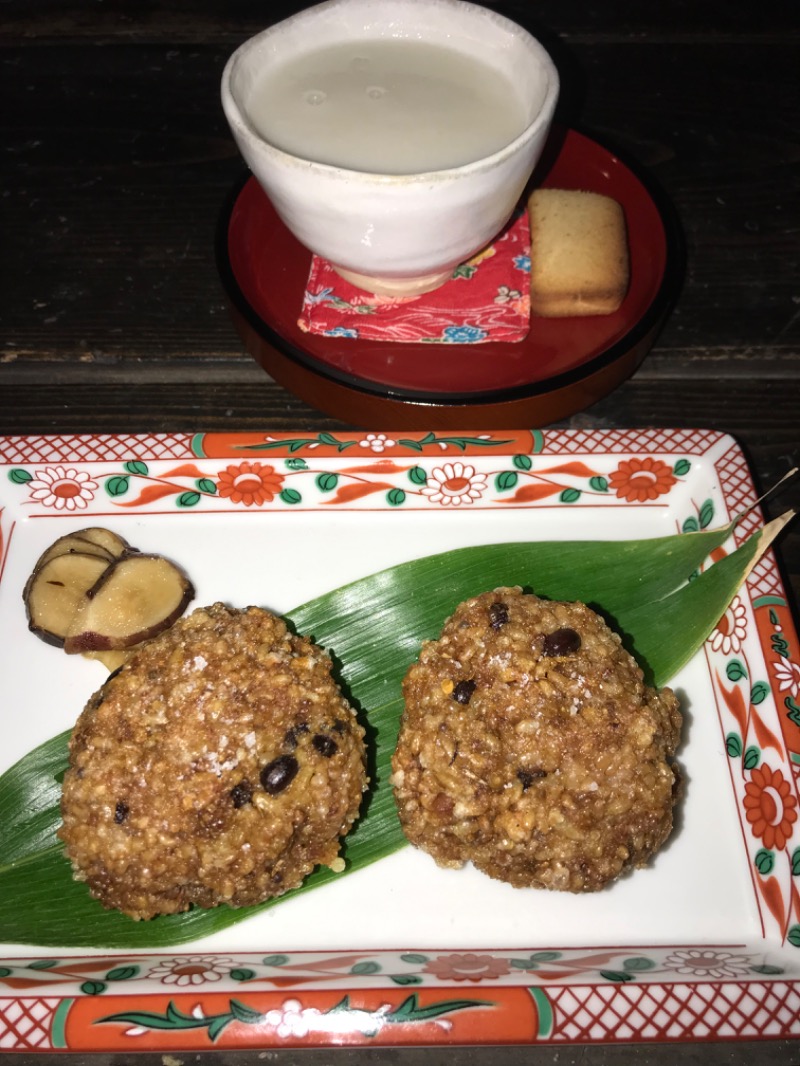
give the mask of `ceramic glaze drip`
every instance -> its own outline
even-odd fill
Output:
[[[491,155],[515,139],[528,124],[525,106],[510,80],[494,68],[450,48],[406,39],[389,39],[339,44],[300,55],[269,70],[256,85],[248,109],[252,124],[268,142],[297,157],[371,173],[411,174],[453,168]]]

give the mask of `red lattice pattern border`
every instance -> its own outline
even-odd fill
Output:
[[[741,983],[720,981],[694,984],[580,985],[547,989],[555,1009],[555,1027],[551,1039],[560,1042],[676,1041],[694,1039],[737,1039],[790,1036],[796,1028],[800,1007],[800,985],[788,982],[755,982]]]
[[[51,1031],[53,1017],[62,1000],[55,998],[42,998],[14,999],[0,998],[0,1050],[48,1050],[52,1048]]]
[[[191,443],[195,433],[157,434],[96,435],[38,435],[0,438],[0,463],[127,460],[133,457],[145,460],[194,458]],[[542,454],[571,453],[622,453],[631,451],[647,454],[661,452],[672,454],[705,452],[724,435],[716,431],[692,429],[681,430],[653,429],[609,430],[547,430],[543,436]]]
[[[126,461],[135,458],[145,461],[163,459],[173,460],[195,458],[190,445],[195,434],[184,433],[166,434],[141,434],[87,436],[71,435],[58,436],[54,435],[0,437],[0,463],[75,462],[107,461],[116,459]]]
[[[649,454],[661,452],[669,454],[705,452],[725,435],[717,431],[694,429],[673,429],[653,428],[628,430],[615,429],[601,430],[549,430],[545,432],[542,454],[555,453],[615,453],[633,452]]]

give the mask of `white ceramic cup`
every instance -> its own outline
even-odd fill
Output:
[[[460,0],[330,0],[302,11],[245,41],[230,58],[222,75],[222,105],[239,150],[287,227],[303,245],[331,262],[339,273],[367,291],[395,294],[416,294],[434,289],[449,277],[453,269],[492,241],[509,219],[543,148],[551,124],[559,87],[557,71],[544,47],[519,25],[485,8]],[[271,65],[321,47],[390,37],[446,45],[495,68],[511,80],[525,111],[526,126],[515,139],[489,156],[454,168],[411,174],[369,173],[299,158],[269,143],[256,129],[250,110],[258,80]]]

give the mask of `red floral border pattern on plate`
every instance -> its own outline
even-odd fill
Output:
[[[707,659],[764,935],[760,943],[487,952],[236,955],[122,956],[0,960],[0,1050],[163,1050],[330,1045],[650,1041],[800,1036],[800,859],[797,812],[800,778],[800,653],[791,615],[773,556],[766,554],[706,645]],[[159,507],[232,507],[297,506],[309,491],[316,505],[423,506],[543,506],[593,502],[603,505],[659,505],[682,480],[692,460],[711,455],[729,516],[753,506],[756,494],[743,455],[733,440],[711,430],[613,430],[433,434],[157,434],[146,436],[0,438],[0,457],[16,490],[51,517],[87,513],[102,485],[105,511],[128,504],[147,512]],[[698,500],[682,522],[685,530],[704,528],[717,518],[709,501]],[[0,498],[0,575],[13,523]],[[313,468],[310,459],[343,458],[349,471]],[[503,460],[489,473],[464,460],[488,454]],[[740,541],[759,525],[756,510],[742,519],[735,538]],[[165,460],[177,466],[152,478],[148,464]],[[108,470],[81,469],[97,463],[112,464]],[[46,477],[40,465],[55,464]]]
[[[144,461],[161,459],[225,458],[245,454],[254,447],[266,444],[275,445],[275,455],[289,455],[311,451],[330,455],[360,447],[365,451],[378,452],[382,442],[391,441],[398,454],[481,454],[489,447],[510,452],[517,450],[531,454],[554,454],[582,452],[601,454],[625,452],[677,454],[686,451],[702,454],[724,435],[716,431],[691,429],[679,430],[657,429],[615,430],[540,430],[487,433],[472,431],[446,434],[426,433],[414,437],[406,433],[320,433],[301,435],[286,433],[171,433],[103,435],[48,435],[0,438],[0,463],[83,462],[125,460],[135,457]]]
[[[187,435],[183,444],[192,451],[184,455],[176,437],[167,436],[169,465],[152,457],[157,438],[70,438],[76,451],[72,458],[59,438],[36,438],[27,459],[22,439],[0,439],[0,457],[9,460],[8,479],[23,491],[22,503],[31,515],[62,517],[127,511],[264,509],[350,507],[421,509],[506,506],[598,506],[640,504],[664,506],[671,491],[689,475],[692,464],[683,443],[690,443],[686,435],[656,454],[649,446],[636,454],[601,450],[583,434],[558,433],[555,442],[539,431],[502,434],[426,434],[416,437],[379,433],[302,436],[226,434]],[[664,444],[664,432],[646,436],[646,445]],[[575,446],[579,441],[594,445],[580,455]],[[553,449],[557,443],[573,445],[563,453]],[[709,434],[708,443],[723,441],[720,434]]]

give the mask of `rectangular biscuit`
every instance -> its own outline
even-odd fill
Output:
[[[580,316],[609,314],[618,309],[626,294],[629,282],[629,258],[625,220],[621,205],[611,198],[594,192],[548,188],[535,190],[527,200],[531,232],[531,309],[533,313],[548,317]]]

